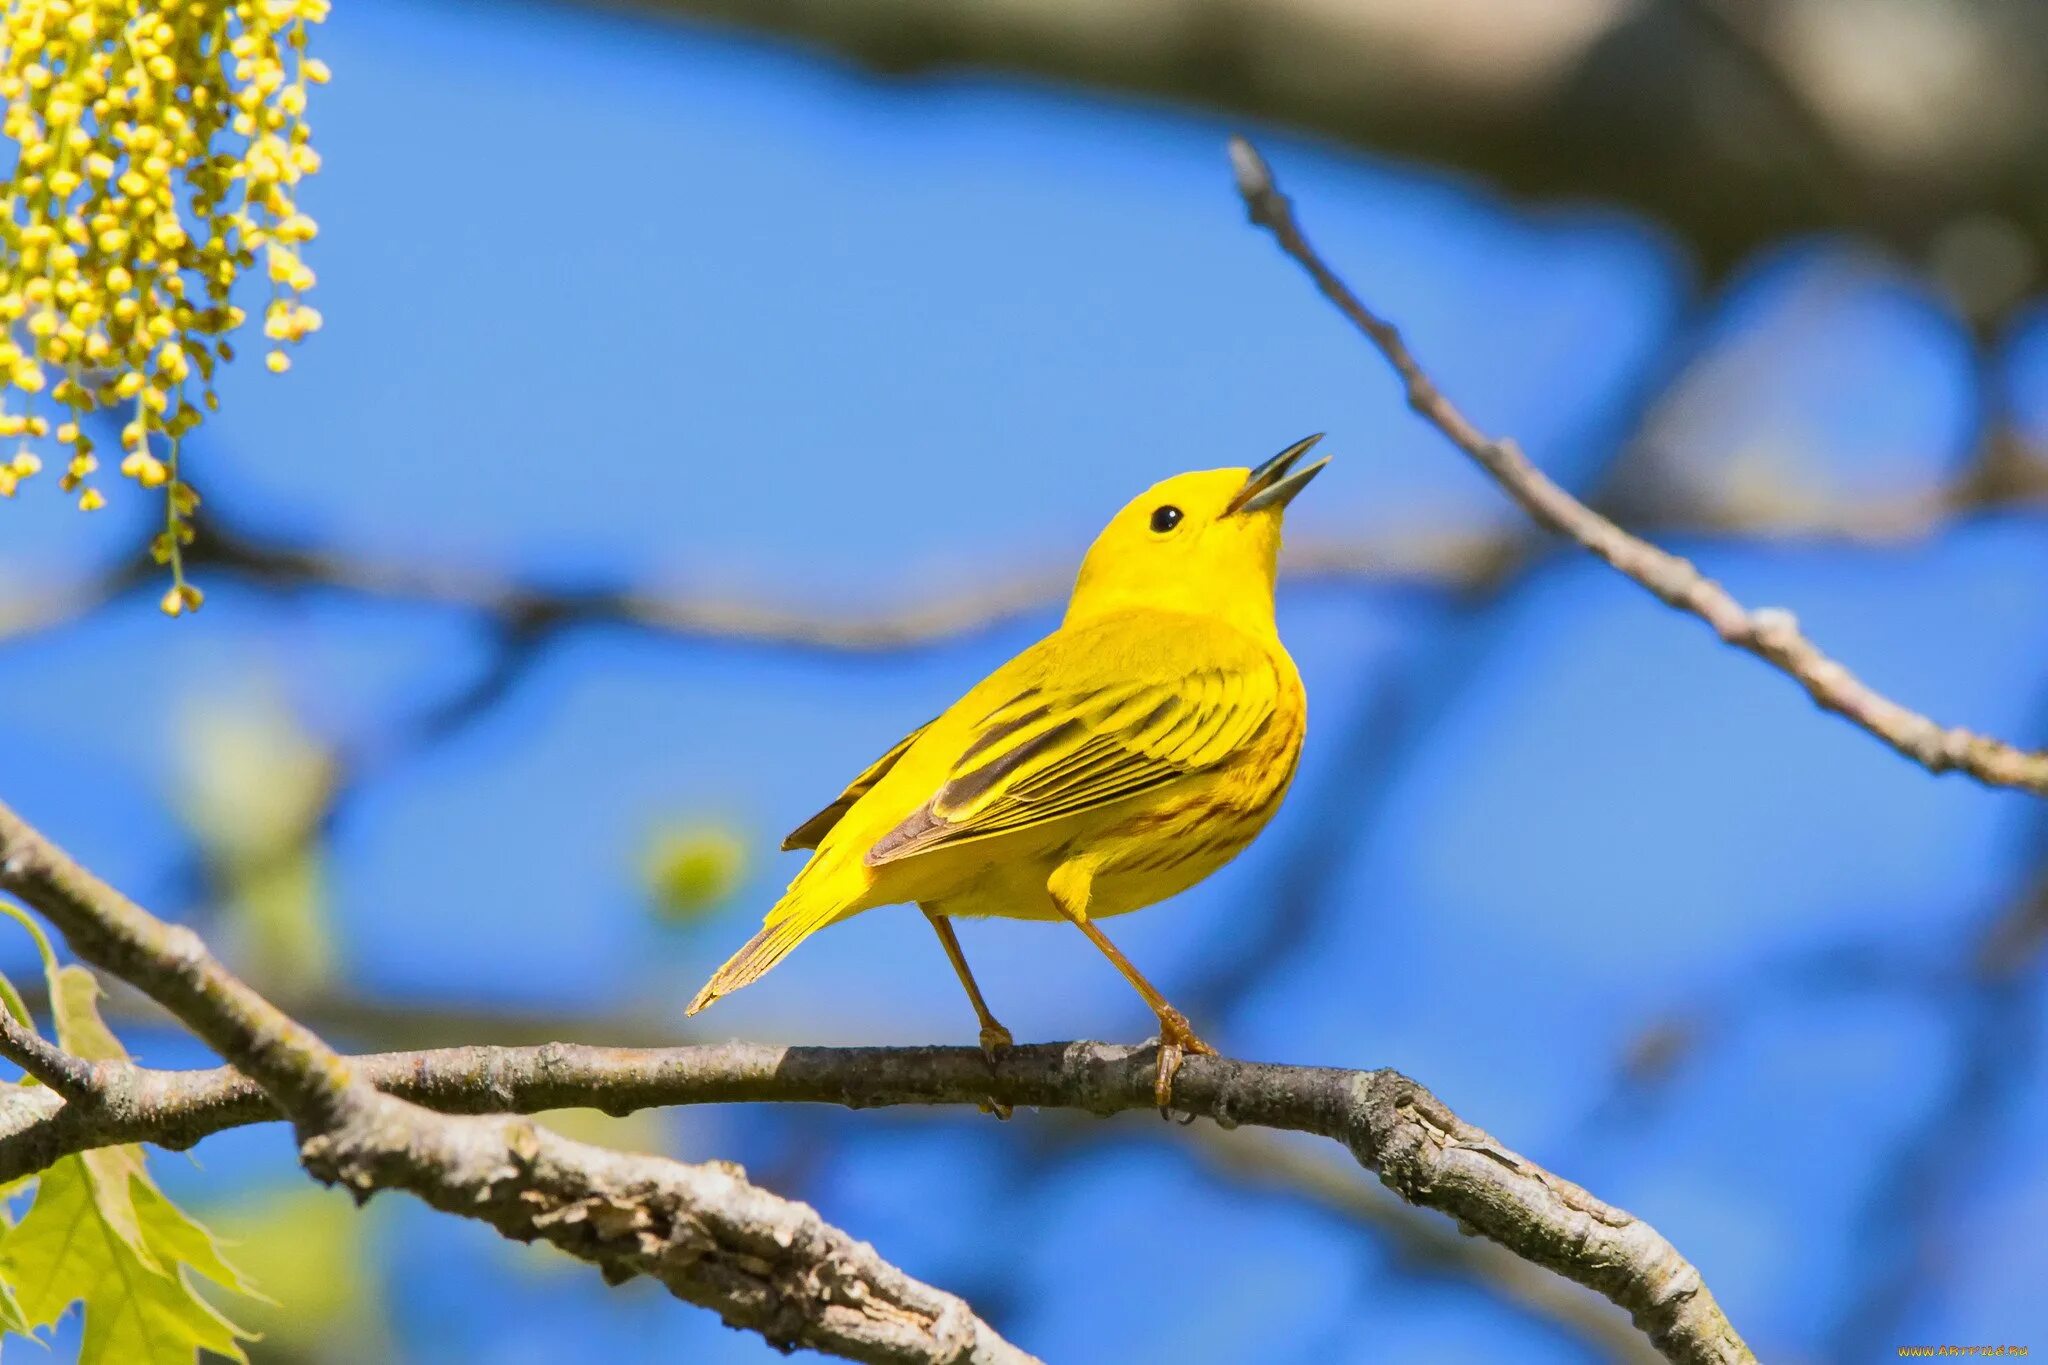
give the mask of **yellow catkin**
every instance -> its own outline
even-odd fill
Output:
[[[0,133],[19,149],[0,188],[0,436],[48,437],[67,450],[64,486],[88,512],[106,503],[98,488],[81,488],[92,449],[81,416],[118,405],[132,429],[120,471],[143,489],[168,490],[160,558],[174,575],[163,609],[174,615],[197,608],[199,597],[183,580],[178,548],[192,539],[185,521],[196,501],[177,466],[178,440],[217,407],[213,376],[234,355],[226,337],[245,321],[229,294],[245,273],[269,280],[264,332],[277,345],[297,343],[320,327],[320,315],[302,300],[315,278],[300,254],[318,227],[298,206],[298,187],[318,166],[305,116],[309,89],[330,79],[326,65],[305,55],[308,28],[325,19],[329,0],[20,0],[6,5],[0,35]],[[5,496],[41,466],[25,450],[0,468]]]

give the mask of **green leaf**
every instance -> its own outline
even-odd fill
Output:
[[[30,1330],[10,1285],[0,1277],[0,1334],[11,1332],[26,1335]],[[0,974],[0,1007],[6,1008],[16,1021],[26,1027],[34,1026],[21,996],[4,974]],[[29,1178],[24,1177],[0,1184],[0,1237],[13,1225],[6,1203],[29,1183]],[[15,1089],[20,1087],[9,1085],[0,1089]]]
[[[49,941],[39,924],[23,910],[10,902],[0,901],[0,911],[18,922],[31,936],[36,944],[47,976],[53,974],[57,968],[54,953]],[[25,1003],[13,986],[4,976],[0,974],[0,999],[16,1021],[25,1027],[33,1028],[33,1022]]]
[[[150,1244],[168,1258],[217,1283],[253,1298],[266,1299],[245,1276],[226,1260],[217,1240],[207,1227],[183,1212],[145,1176],[134,1183],[134,1201]]]
[[[30,1334],[30,1327],[11,1286],[0,1276],[0,1333]],[[4,973],[0,973],[0,1003],[21,1026],[32,1029],[34,1024],[23,998]],[[32,1177],[20,1177],[0,1184],[0,1238],[13,1226],[8,1203],[31,1183]],[[15,905],[0,902],[0,909],[22,923],[36,939],[48,966],[53,961],[47,939],[37,924]]]
[[[52,1013],[59,1047],[89,1061],[127,1061],[129,1056],[100,1016],[97,1005],[101,992],[97,979],[84,967],[66,964],[49,972]],[[95,1202],[108,1227],[151,1269],[159,1267],[143,1236],[131,1193],[133,1178],[147,1179],[142,1149],[137,1145],[93,1149],[81,1154]]]
[[[20,1223],[0,1228],[0,1328],[26,1335],[52,1325],[74,1303],[84,1303],[84,1332],[79,1365],[191,1365],[200,1349],[245,1362],[239,1340],[249,1337],[196,1291],[195,1275],[249,1295],[255,1291],[226,1260],[209,1232],[177,1208],[151,1181],[140,1145],[122,1145],[65,1157],[39,1175],[33,1202]],[[99,985],[90,972],[74,965],[57,966],[46,950],[45,964],[58,1043],[72,1054],[96,1061],[126,1060],[128,1054],[98,1013]]]
[[[4,913],[18,922],[31,936],[37,945],[40,958],[46,971],[54,970],[56,959],[49,939],[37,921],[24,910],[10,902],[0,902],[0,913]]]
[[[0,1281],[0,1331],[28,1335],[31,1329],[11,1287]]]
[[[53,1018],[58,1045],[65,1051],[89,1061],[128,1061],[129,1055],[99,1014],[98,1005],[102,992],[97,979],[86,968],[66,964],[50,974],[49,983]]]
[[[239,1285],[242,1280],[221,1258],[210,1237],[177,1210],[140,1175],[133,1176],[128,1205],[153,1259],[147,1263],[108,1219],[97,1196],[99,1185],[82,1158],[72,1155],[42,1173],[33,1205],[21,1223],[0,1237],[0,1278],[15,1287],[26,1328],[38,1330],[52,1325],[75,1301],[85,1303],[81,1365],[190,1365],[200,1348],[245,1363],[239,1340],[248,1336],[195,1291],[191,1272],[225,1272],[224,1283]]]
[[[25,1002],[18,991],[4,973],[0,973],[0,1003],[17,1022],[25,1027],[33,1028],[33,1023]]]

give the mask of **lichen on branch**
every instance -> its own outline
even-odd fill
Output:
[[[306,55],[307,29],[325,18],[329,0],[7,0],[0,40],[0,130],[16,152],[0,189],[0,438],[17,442],[12,454],[0,449],[0,496],[9,497],[44,466],[35,442],[53,440],[65,464],[58,486],[88,512],[106,505],[91,414],[108,411],[120,421],[118,471],[164,499],[166,523],[151,548],[173,577],[161,607],[172,616],[199,607],[202,595],[184,578],[182,554],[200,498],[180,467],[181,440],[216,406],[215,377],[235,353],[230,337],[246,320],[236,286],[261,263],[269,293],[264,319],[271,371],[289,368],[283,347],[318,329],[321,317],[303,299],[316,280],[301,253],[317,227],[298,207],[298,186],[320,166],[305,116],[308,88],[329,78],[324,64]]]

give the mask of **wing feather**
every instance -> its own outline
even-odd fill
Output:
[[[780,847],[785,851],[816,848],[825,836],[844,816],[849,809],[892,769],[914,742],[930,728],[930,721],[903,738],[854,778],[833,802],[802,823],[785,838]]]
[[[1140,681],[1061,689],[1042,679],[985,712],[933,797],[875,843],[865,859],[871,866],[898,860],[938,847],[1025,829],[1127,799],[1224,761],[1263,726],[1274,710],[1276,687],[1270,662],[1255,654],[1228,663]]]

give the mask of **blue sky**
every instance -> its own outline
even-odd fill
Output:
[[[1252,462],[1313,429],[1336,459],[1290,518],[1299,541],[1442,535],[1514,523],[1502,497],[1402,407],[1393,381],[1237,209],[1214,119],[964,78],[884,85],[789,51],[579,8],[366,2],[337,9],[317,47],[338,75],[311,111],[326,168],[308,190],[325,327],[282,379],[238,366],[191,460],[210,509],[266,534],[386,561],[477,567],[561,585],[628,582],[820,610],[876,610],[1071,565],[1101,521],[1135,490],[1175,470]],[[1311,896],[1309,931],[1201,1029],[1243,1056],[1410,1070],[1476,1123],[1652,1221],[1688,1253],[1767,1355],[1827,1358],[1909,1228],[1885,1187],[1969,1046],[1954,978],[1974,931],[2014,897],[2042,850],[2032,803],[1915,770],[1593,562],[1553,553],[1486,602],[1365,580],[1286,589],[1280,618],[1311,691],[1312,735],[1295,796],[1251,854],[1175,904],[1119,922],[1119,942],[1169,990],[1199,987],[1260,939],[1277,896]],[[837,928],[690,1027],[679,1006],[797,866],[772,845],[865,761],[1057,619],[1043,611],[958,640],[876,658],[579,629],[554,642],[488,713],[349,794],[327,847],[329,907],[349,986],[377,999],[675,1015],[675,1035],[841,1042],[970,1040],[967,1009],[918,916],[884,910]],[[1701,499],[1765,485],[1852,507],[1937,488],[1978,434],[1968,338],[1935,297],[1841,241],[1787,243],[1706,296],[1677,244],[1596,205],[1518,206],[1433,174],[1270,134],[1262,139],[1315,237],[1476,419],[1585,492],[1646,439]],[[1286,1322],[1267,1359],[1575,1360],[1577,1346],[1471,1286],[1394,1271],[1371,1235],[1314,1206],[1235,1188],[1139,1123],[1111,1125],[1059,1162],[1036,1155],[1036,1124],[716,1110],[664,1120],[676,1148],[769,1170],[915,1271],[990,1303],[1004,1330],[1053,1359],[1244,1359],[1256,1323]],[[0,773],[7,800],[120,884],[168,913],[198,916],[177,793],[192,708],[276,699],[322,740],[359,747],[467,686],[492,661],[490,632],[461,611],[318,592],[279,597],[221,578],[196,620],[168,623],[139,595],[75,625],[0,646]],[[1868,680],[1941,718],[2036,742],[2048,655],[2048,525],[2010,511],[1897,545],[1679,543],[1748,602],[1785,606]],[[696,1360],[768,1358],[696,1311],[566,1274],[532,1279],[488,1233],[401,1208],[375,1222],[397,1338],[413,1359],[596,1361],[646,1344]],[[1894,1302],[1899,1340],[2040,1340],[2038,1216],[2048,1202],[2039,991],[2027,988],[1996,1048],[2006,1081],[1979,1180],[1959,1180],[1928,1226],[1943,1258]],[[995,922],[964,931],[995,1008],[1021,1038],[1145,1036],[1144,1010],[1075,935]],[[0,512],[0,604],[23,600],[108,562],[150,510],[126,494],[90,523],[34,487]],[[710,815],[740,828],[760,854],[727,911],[688,931],[648,916],[635,862],[651,828]],[[1704,1020],[1700,1053],[1589,1136],[1630,1038],[1667,1016]],[[282,1133],[224,1137],[168,1176],[196,1199],[291,1174]],[[2018,421],[2048,435],[2048,322],[2033,314],[1992,362]],[[1203,1285],[1162,1342],[1151,1310],[1160,1282]],[[143,1034],[152,1060],[192,1054]]]

